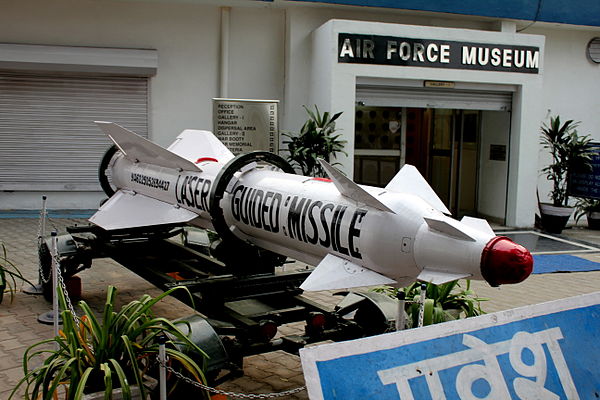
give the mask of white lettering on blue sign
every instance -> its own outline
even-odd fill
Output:
[[[474,336],[467,334],[463,334],[463,344],[470,349],[391,368],[377,371],[379,378],[384,385],[395,384],[401,400],[415,400],[409,381],[415,378],[424,377],[432,399],[439,400],[446,400],[444,388],[439,375],[440,371],[460,366],[463,366],[456,375],[455,382],[456,391],[461,399],[482,399],[472,390],[476,381],[485,381],[489,387],[489,392],[485,399],[506,399],[511,398],[508,387],[497,357],[508,353],[511,366],[518,375],[512,382],[515,393],[522,399],[557,399],[561,397],[545,388],[548,365],[543,345],[545,345],[552,361],[567,399],[580,399],[558,341],[563,338],[560,328],[556,327],[534,333],[519,331],[509,340],[489,344]],[[530,357],[527,362],[523,359],[524,353],[528,353]]]
[[[600,292],[566,299],[414,329],[344,342],[327,344],[301,349],[300,353],[309,397],[316,400],[329,400],[363,398],[375,398],[383,400],[429,399],[433,400],[470,399],[561,400],[598,398],[600,394],[600,373],[598,367],[600,356],[600,341],[596,338],[600,326]]]

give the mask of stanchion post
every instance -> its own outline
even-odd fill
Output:
[[[42,238],[45,236],[46,224],[46,219],[47,211],[46,206],[47,200],[47,196],[43,195],[45,196],[42,196],[42,209],[40,217],[41,218],[40,229],[40,238]]]
[[[422,327],[423,326],[424,318],[424,312],[426,296],[426,291],[427,285],[424,283],[422,283],[421,286],[420,299],[419,310],[418,327]]]
[[[39,247],[42,245],[43,239],[46,233],[46,223],[47,207],[46,209],[47,196],[43,195],[42,198],[42,205],[38,229],[38,240],[37,244],[39,253]],[[43,273],[42,269],[40,265],[38,265],[38,281],[37,285],[32,285],[24,289],[23,288],[24,293],[32,295],[39,295],[43,294],[43,279],[42,275]],[[40,263],[40,261],[37,262]]]
[[[396,331],[400,331],[405,329],[406,322],[405,319],[405,296],[406,296],[404,291],[398,291],[397,295],[396,296],[398,300],[398,309],[396,321]]]
[[[160,400],[167,400],[166,370],[166,364],[167,360],[166,351],[166,343],[167,339],[165,335],[158,336],[159,350],[158,356],[159,360],[159,388]]]
[[[57,279],[59,271],[58,272],[59,264],[57,261],[58,257],[58,242],[57,231],[53,230],[51,233],[52,249],[51,248],[52,262],[52,276],[53,298],[53,305],[52,309],[53,313],[53,319],[54,333],[57,337],[59,333],[59,310],[58,306],[57,285],[58,281]]]

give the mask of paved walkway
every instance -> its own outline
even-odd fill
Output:
[[[12,389],[23,375],[21,364],[22,356],[27,346],[52,336],[52,327],[37,322],[37,317],[50,309],[50,305],[41,297],[28,295],[19,291],[12,302],[7,294],[0,307],[0,399],[6,399]],[[600,272],[585,272],[535,275],[521,284],[491,288],[482,282],[473,282],[477,295],[491,299],[483,304],[484,311],[491,312],[518,307],[600,290]],[[304,385],[299,357],[278,351],[250,357],[245,360],[245,376],[221,385],[221,389],[245,393],[265,393],[282,391]],[[107,284],[118,286],[118,297],[121,304],[126,303],[146,293],[157,296],[160,292],[149,283],[111,260],[95,260],[92,268],[80,274],[83,284],[83,299],[96,309],[103,307]],[[34,219],[0,219],[0,241],[5,244],[9,259],[17,265],[28,279],[37,280],[37,243],[38,221]],[[155,308],[156,314],[172,319],[192,314],[193,310],[174,299],[169,298]],[[566,236],[600,245],[600,233],[581,229],[570,229],[565,232]],[[59,232],[64,232],[64,227],[86,221],[70,219],[59,219],[52,222]],[[334,298],[327,292],[313,294],[320,301],[333,304]],[[600,263],[600,254],[590,254],[583,257]],[[289,399],[307,399],[306,391],[289,397]],[[300,327],[292,326],[282,328],[286,334]]]

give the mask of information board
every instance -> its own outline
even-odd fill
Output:
[[[587,198],[600,199],[600,143],[592,143],[590,146],[595,150],[595,154],[592,157],[592,169],[593,170],[579,173],[572,173],[569,179],[569,194],[572,196],[582,197]]]
[[[327,344],[301,349],[300,354],[310,399],[399,399],[403,400],[424,399],[593,399],[600,395],[600,370],[597,363],[600,358],[600,342],[597,337],[600,327],[600,292],[592,294],[435,325],[345,342]]]
[[[215,135],[236,155],[257,150],[267,151],[277,153],[279,141],[278,110],[278,100],[258,100],[213,98],[213,123]]]

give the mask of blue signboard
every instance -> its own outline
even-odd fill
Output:
[[[486,399],[594,399],[600,394],[600,341],[597,336],[600,329],[600,292],[563,300],[415,329],[346,342],[322,345],[300,350],[310,399],[399,399],[403,400]]]
[[[573,196],[596,199],[600,199],[600,143],[592,143],[591,146],[596,152],[592,157],[591,164],[593,170],[579,173],[572,173],[569,179],[569,194]]]

